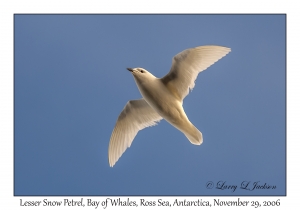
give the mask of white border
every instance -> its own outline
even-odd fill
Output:
[[[1,26],[0,41],[0,140],[0,164],[1,168],[0,179],[0,205],[1,209],[21,209],[20,204],[20,199],[24,199],[28,200],[32,199],[37,200],[47,199],[52,200],[61,200],[65,197],[14,197],[13,194],[13,14],[18,13],[112,13],[191,13],[279,13],[287,13],[287,28],[288,34],[287,41],[288,47],[287,70],[287,123],[288,127],[287,132],[287,161],[288,159],[287,197],[278,197],[282,201],[280,209],[288,207],[297,206],[297,192],[299,192],[299,183],[297,179],[299,172],[299,164],[298,157],[299,141],[296,134],[299,126],[297,119],[299,119],[299,75],[298,53],[299,45],[299,18],[296,1],[275,1],[253,0],[249,1],[231,0],[192,1],[188,0],[182,1],[164,1],[160,0],[144,1],[123,0],[116,1],[98,0],[78,1],[54,0],[50,1],[30,0],[25,1],[19,0],[12,0],[10,1],[1,1],[0,6],[0,22]],[[265,200],[276,200],[276,197],[239,197],[243,200],[257,200],[261,202]],[[235,197],[218,197],[223,200],[233,200],[238,199]],[[156,200],[160,197],[146,197],[147,200]],[[202,197],[203,200],[212,200],[216,197]],[[173,201],[175,198],[161,197],[165,200]],[[107,197],[90,197],[93,199],[104,199]],[[140,197],[132,197],[132,200],[139,201]],[[195,197],[183,197],[190,200],[195,200]],[[33,207],[26,207],[27,210]],[[81,197],[76,197],[73,199],[78,199]]]

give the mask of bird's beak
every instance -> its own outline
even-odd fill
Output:
[[[127,68],[128,71],[133,72],[133,69],[131,68]]]

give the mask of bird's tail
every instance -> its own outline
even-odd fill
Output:
[[[185,135],[189,140],[192,144],[197,145],[201,145],[203,141],[202,133],[191,123],[189,127],[186,131],[183,132]]]

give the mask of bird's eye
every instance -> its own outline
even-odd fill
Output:
[[[141,69],[141,73],[144,73],[143,69],[142,71]]]

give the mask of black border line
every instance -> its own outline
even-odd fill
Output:
[[[13,140],[13,176],[13,189],[14,197],[286,197],[287,195],[287,14],[285,13],[210,13],[206,14],[192,13],[107,13],[109,14],[101,13],[14,13],[13,16]],[[15,192],[15,17],[19,15],[106,15],[167,15],[206,15],[204,16],[211,15],[271,15],[281,15],[285,16],[285,190],[284,195],[33,195],[35,194],[27,195],[16,195]]]

